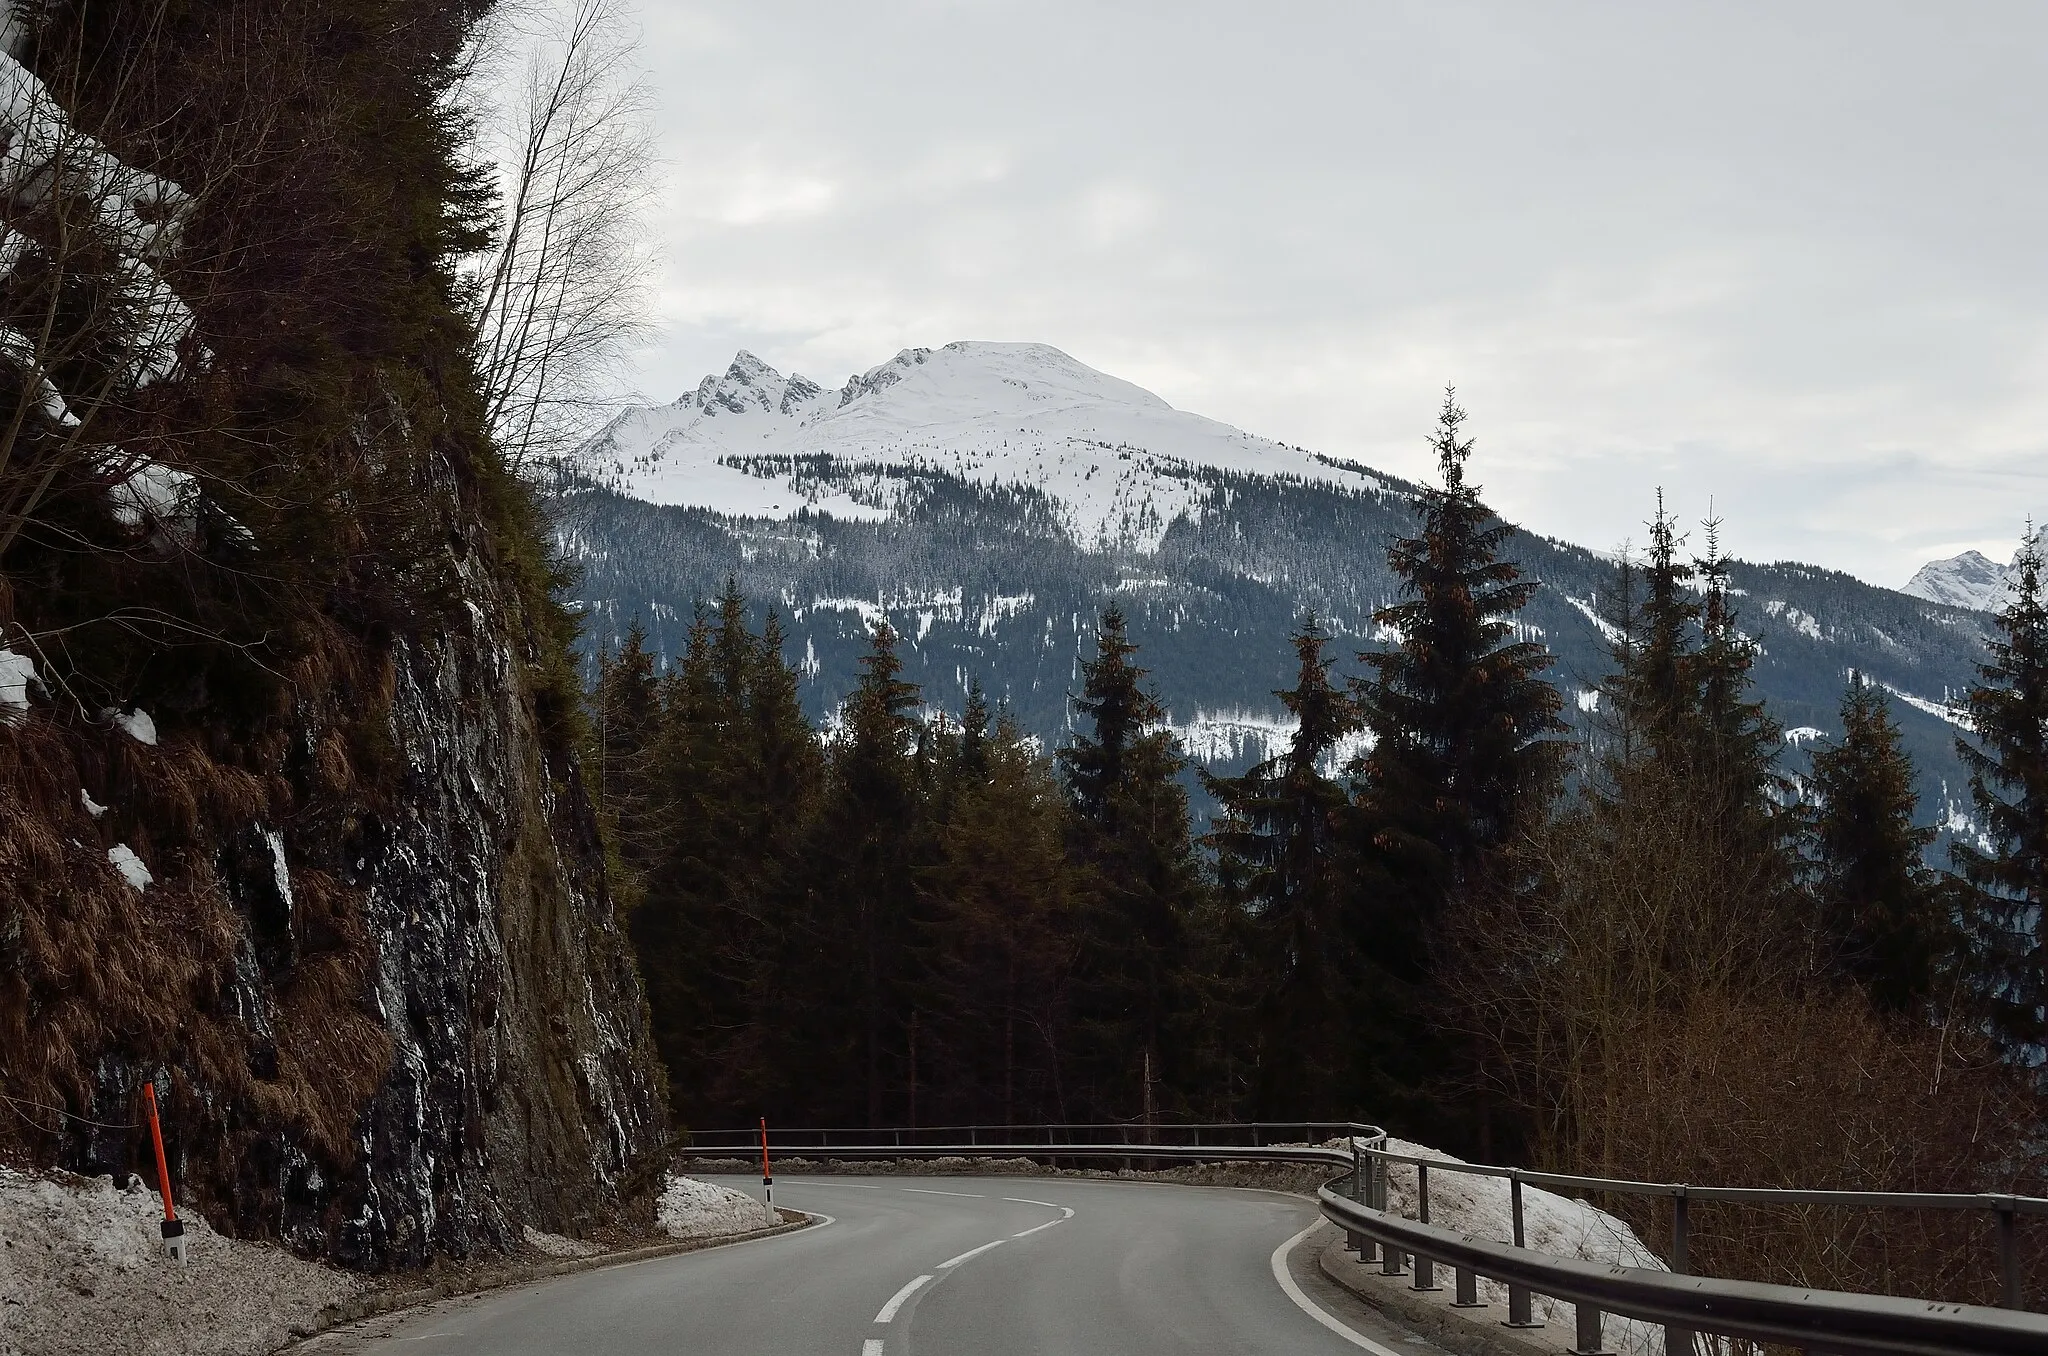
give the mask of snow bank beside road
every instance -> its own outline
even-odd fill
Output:
[[[189,1266],[170,1263],[159,1232],[161,1199],[133,1178],[124,1192],[109,1177],[86,1179],[60,1175],[31,1175],[0,1168],[0,1356],[153,1356],[174,1352],[259,1356],[284,1344],[295,1327],[311,1330],[321,1309],[365,1287],[364,1279],[307,1262],[273,1246],[228,1240],[212,1232],[200,1216],[185,1215]]]
[[[1665,1271],[1669,1267],[1638,1238],[1628,1224],[1585,1201],[1568,1198],[1525,1184],[1523,1188],[1524,1245],[1531,1250],[1597,1263]],[[1445,1171],[1430,1174],[1431,1225],[1450,1231],[1504,1243],[1513,1242],[1510,1185],[1506,1180]],[[1662,1328],[1609,1315],[1606,1320],[1608,1344],[1624,1356],[1662,1356]],[[1388,1202],[1390,1212],[1411,1219],[1418,1218],[1417,1170],[1410,1165],[1388,1164]],[[1575,1310],[1569,1303],[1538,1295],[1533,1297],[1534,1318],[1571,1332]],[[1391,1152],[1439,1162],[1456,1163],[1464,1161],[1429,1147],[1391,1138],[1384,1145]],[[1504,1308],[1507,1287],[1483,1277],[1479,1282],[1480,1298]]]
[[[742,1192],[730,1188],[670,1174],[657,1208],[657,1220],[662,1231],[678,1239],[708,1238],[769,1228],[781,1222],[765,1205]]]

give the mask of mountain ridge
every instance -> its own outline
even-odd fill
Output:
[[[1339,656],[1387,643],[1372,614],[1399,596],[1384,555],[1390,538],[1412,532],[1415,485],[1192,415],[1046,346],[962,343],[902,352],[834,391],[743,354],[672,405],[622,413],[587,449],[598,473],[569,487],[558,508],[558,545],[580,567],[590,646],[612,646],[636,616],[664,654],[680,650],[693,605],[733,578],[760,608],[779,612],[814,715],[822,719],[849,690],[873,620],[887,619],[904,637],[906,675],[925,684],[928,702],[953,708],[976,677],[1051,746],[1070,728],[1066,704],[1099,607],[1119,601],[1185,745],[1222,771],[1276,752],[1288,628],[1306,610],[1324,620]],[[1785,755],[1796,777],[1812,747],[1838,725],[1836,707],[1848,670],[1868,672],[1892,690],[1921,772],[1925,817],[1968,831],[1951,704],[1969,684],[1989,621],[1982,613],[1879,588],[1822,566],[1732,563],[1741,626],[1759,645],[1756,682],[1779,721],[1802,734]],[[1551,647],[1569,715],[1585,728],[1610,661],[1599,599],[1612,583],[1612,556],[1517,529],[1506,548],[1542,584],[1517,633]]]
[[[1977,550],[1968,550],[1953,557],[1931,561],[1921,567],[1899,592],[1930,601],[1987,612],[1995,612],[2005,606],[2014,566],[1995,562]]]

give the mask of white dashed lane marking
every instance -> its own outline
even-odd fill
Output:
[[[914,1293],[933,1279],[931,1274],[918,1275],[891,1298],[877,1314],[874,1320],[875,1324],[888,1324],[893,1320],[901,1307]]]
[[[939,1264],[939,1269],[943,1270],[953,1268],[965,1262],[1002,1244],[1007,1240],[998,1239],[971,1250]]]
[[[933,1282],[937,1273],[948,1271],[1001,1245],[1007,1239],[997,1239],[940,1263],[931,1274],[921,1274],[906,1284],[881,1307],[874,1320],[877,1325],[889,1324],[897,1317],[901,1309],[920,1289]],[[1032,1205],[1062,1211],[1061,1219],[1051,1220],[1011,1236],[1022,1238],[1074,1218],[1075,1210],[1055,1203],[1025,1198],[999,1198],[1008,1203]],[[898,1188],[904,1192],[972,1199],[988,1199],[986,1195],[925,1188]],[[861,1356],[884,1356],[883,1339],[871,1338],[863,1341]],[[882,1189],[864,1184],[836,1183],[835,1185],[862,1185],[864,1189]],[[826,1185],[808,1182],[803,1185]]]
[[[904,1191],[917,1194],[928,1194],[971,1199],[986,1199],[986,1196],[972,1193],[963,1193],[933,1189],[903,1188]]]

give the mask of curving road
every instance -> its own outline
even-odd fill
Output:
[[[306,1345],[323,1353],[418,1352],[450,1356],[810,1356],[1056,1356],[1300,1353],[1304,1356],[1435,1355],[1437,1349],[1399,1331],[1318,1273],[1314,1251],[1327,1236],[1309,1202],[1275,1193],[1082,1179],[829,1177],[777,1181],[776,1203],[831,1217],[829,1224],[767,1239],[572,1275],[377,1319]]]

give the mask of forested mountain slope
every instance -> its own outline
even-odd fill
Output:
[[[59,3],[3,26],[8,155],[0,160],[0,430],[0,1089],[0,1162],[156,1178],[140,1090],[155,1086],[176,1190],[219,1228],[374,1269],[509,1246],[524,1223],[559,1232],[596,1224],[619,1205],[641,1156],[663,1143],[665,1112],[638,980],[607,890],[597,828],[576,767],[578,693],[530,499],[484,436],[453,260],[485,242],[489,193],[459,161],[463,114],[450,95],[478,4],[375,0]]]
[[[1098,609],[1116,598],[1190,753],[1227,770],[1274,752],[1287,727],[1272,692],[1290,679],[1287,629],[1309,609],[1353,652],[1381,643],[1370,616],[1394,596],[1385,546],[1412,526],[1410,485],[1199,420],[1042,346],[950,345],[919,362],[916,349],[832,392],[744,356],[674,406],[625,413],[589,450],[608,484],[578,483],[557,504],[557,541],[582,575],[571,591],[588,612],[586,646],[612,646],[637,617],[660,652],[678,654],[695,605],[732,577],[753,600],[780,612],[813,716],[828,713],[851,688],[869,624],[883,618],[905,635],[906,675],[924,685],[927,703],[954,711],[976,678],[1050,744],[1068,729],[1067,700]],[[1755,682],[1788,733],[1787,771],[1800,772],[1805,749],[1834,729],[1847,670],[1860,669],[1891,687],[1922,779],[1923,816],[1948,823],[1965,805],[1945,704],[1969,684],[1989,619],[1805,565],[1733,563],[1740,627],[1760,645]],[[1598,614],[1615,576],[1611,561],[1581,548],[1518,532],[1509,551],[1544,585],[1522,620],[1558,657],[1552,675],[1583,726],[1609,664]],[[1018,351],[1059,378],[1040,402],[1018,370]],[[1482,417],[1475,472],[1482,481],[1488,452]],[[899,404],[853,419],[896,395]]]

